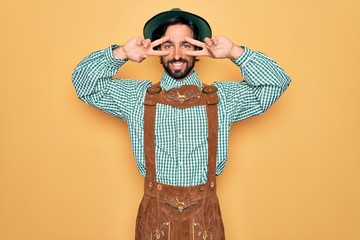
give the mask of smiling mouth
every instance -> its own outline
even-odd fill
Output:
[[[175,69],[181,69],[186,62],[182,61],[175,61],[170,63],[173,67]]]

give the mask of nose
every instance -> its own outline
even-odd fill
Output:
[[[174,48],[174,54],[173,52],[174,56],[174,60],[175,59],[177,60],[181,58],[181,53],[182,55],[181,48],[177,46]]]

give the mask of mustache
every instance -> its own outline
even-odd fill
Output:
[[[178,62],[188,63],[188,61],[182,58],[178,58],[180,59],[172,59],[166,62],[169,64],[173,63]]]

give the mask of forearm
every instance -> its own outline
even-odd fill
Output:
[[[104,90],[107,84],[118,71],[119,69],[126,61],[115,58],[112,53],[113,49],[116,49],[116,45],[111,46],[111,47],[91,53],[91,54],[79,63],[73,72],[72,76],[72,80],[77,93],[80,99],[84,99],[85,97],[100,91]]]
[[[84,59],[75,69],[72,76],[73,83],[76,89],[78,95],[81,100],[90,105],[100,109],[105,112],[127,121],[132,112],[135,105],[139,103],[139,99],[143,99],[145,91],[152,83],[148,81],[144,81],[125,79],[113,79],[113,76],[117,73],[120,68],[126,61],[124,60],[120,60],[113,56],[113,50],[118,46],[114,45],[106,49],[94,52]]]
[[[244,80],[241,84],[246,88],[248,88],[248,97],[244,98],[244,102],[250,102],[250,104],[254,104],[255,98],[258,104],[258,108],[263,112],[267,110],[283,93],[286,90],[290,83],[290,78],[280,66],[273,60],[267,56],[259,52],[255,52],[245,47],[245,51],[242,56],[234,61],[240,68],[243,76]]]
[[[218,87],[220,96],[225,107],[233,122],[239,121],[255,115],[262,114],[281,96],[288,86],[290,82],[290,78],[279,65],[274,62],[273,60],[261,53],[253,51],[245,47],[242,55],[233,61],[241,70],[244,80],[239,82],[217,82],[214,84]]]
[[[260,52],[253,51],[248,48],[244,47],[244,51],[242,55],[233,61],[240,69],[246,83],[253,86],[269,86],[278,87],[285,91],[290,83],[291,79],[283,69],[273,60],[269,57]]]

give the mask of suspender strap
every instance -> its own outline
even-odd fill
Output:
[[[216,176],[216,161],[217,157],[218,135],[218,114],[217,107],[218,99],[217,88],[212,85],[207,85],[203,84],[203,90],[202,90],[204,97],[206,100],[206,108],[208,123],[208,167],[207,182],[210,182],[210,184],[214,184]]]
[[[144,112],[144,145],[145,159],[146,177],[152,187],[156,180],[156,172],[155,149],[155,122],[156,106],[158,101],[159,95],[161,91],[160,82],[159,83],[152,85],[147,91],[144,102],[145,107]]]

